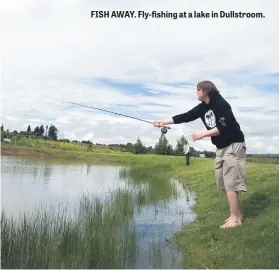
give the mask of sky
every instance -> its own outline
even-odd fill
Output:
[[[188,111],[199,103],[196,96],[196,84],[202,80],[210,80],[214,82],[222,95],[232,106],[233,112],[244,133],[247,146],[247,153],[279,153],[279,48],[278,16],[279,4],[277,0],[247,1],[155,0],[151,1],[103,0],[88,1],[84,0],[37,1],[33,0],[3,0],[0,4],[0,48],[1,122],[6,130],[26,130],[29,124],[33,130],[37,125],[56,125],[60,139],[67,138],[71,140],[90,140],[94,143],[135,143],[139,136],[145,146],[154,146],[161,136],[160,130],[151,124],[58,101],[56,98],[113,111],[150,121],[169,119],[174,115]],[[266,18],[147,18],[91,18],[91,10],[127,11],[162,12],[218,12],[222,11],[263,12]],[[183,134],[189,141],[191,146],[198,150],[215,151],[215,147],[208,138],[193,142],[191,136],[193,132],[206,130],[200,119],[186,124],[172,125],[166,136],[170,144],[175,147],[177,141]]]

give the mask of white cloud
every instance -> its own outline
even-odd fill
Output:
[[[246,137],[249,151],[279,153],[278,139],[272,140],[278,133],[279,107],[278,103],[279,91],[265,91],[253,85],[251,70],[256,70],[256,75],[279,73],[278,30],[279,19],[276,12],[279,7],[278,1],[209,1],[126,1],[72,1],[7,1],[1,1],[0,16],[1,46],[0,50],[2,77],[2,121],[10,130],[26,128],[34,119],[45,125],[52,123],[58,126],[60,136],[78,139],[89,139],[101,143],[125,143],[129,141],[135,142],[139,135],[147,145],[154,145],[160,134],[160,130],[141,122],[102,113],[79,107],[64,107],[62,103],[50,98],[55,97],[106,109],[112,106],[131,106],[129,110],[123,112],[136,117],[147,111],[149,120],[167,118],[190,109],[197,104],[195,88],[164,85],[161,83],[181,83],[190,82],[194,84],[203,79],[212,79],[230,103]],[[265,19],[176,19],[90,19],[90,10],[114,10],[114,9],[175,12],[192,11],[223,11],[264,12]],[[150,93],[133,94],[103,83],[82,83],[84,79],[93,79],[101,77],[118,80],[123,82],[140,83],[150,89]],[[197,130],[204,130],[202,123],[198,121],[184,125],[174,126],[166,135],[173,145],[182,133],[190,139],[191,133]],[[246,79],[243,75],[240,86],[218,74],[228,75],[248,71],[250,75]],[[196,149],[214,150],[209,138],[192,144]],[[170,107],[159,107],[155,104]]]
[[[19,120],[15,117],[10,116],[6,116],[6,119],[9,121],[16,121]]]
[[[37,118],[30,118],[30,120],[28,121],[32,122],[33,125],[36,125],[34,124],[38,125],[44,120]]]

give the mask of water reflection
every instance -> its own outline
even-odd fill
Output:
[[[63,161],[43,161],[2,156],[2,207],[9,216],[13,215],[17,216],[22,212],[31,211],[42,204],[56,206],[67,205],[68,214],[74,214],[79,206],[80,199],[84,194],[97,196],[102,203],[113,194],[113,209],[109,213],[117,213],[117,222],[123,226],[130,224],[135,230],[137,244],[139,248],[135,264],[130,267],[143,268],[182,268],[182,256],[168,240],[173,234],[188,222],[192,222],[195,218],[191,208],[194,203],[195,195],[186,190],[174,179],[166,179],[166,168],[144,168],[139,167],[125,168],[114,166],[80,163],[71,163]],[[125,264],[129,268],[129,260]]]

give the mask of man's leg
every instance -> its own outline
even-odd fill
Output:
[[[223,190],[223,193],[226,198],[228,201],[229,205],[234,205],[234,206],[232,209],[230,206],[230,211],[231,213],[235,213],[235,208],[239,209],[238,210],[238,217],[242,220],[243,220],[243,216],[240,209],[239,202],[239,192],[230,192],[230,191]],[[230,215],[230,217],[225,220],[225,222],[229,221],[232,215]],[[234,196],[237,196],[236,203],[235,200]],[[235,195],[234,193],[235,193],[237,194]]]
[[[230,216],[226,221],[226,222],[230,221],[235,222],[242,221],[242,216],[239,203],[239,193],[237,192],[231,191],[227,191],[227,198],[229,203],[231,215]]]
[[[240,210],[239,201],[239,191],[247,191],[246,186],[246,148],[244,144],[240,143],[236,143],[232,144],[228,150],[224,159],[224,182],[226,190],[226,195],[229,203],[231,215],[226,221],[224,225],[220,226],[221,229],[234,227],[242,224],[242,215]]]

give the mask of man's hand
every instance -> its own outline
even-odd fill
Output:
[[[162,120],[157,121],[153,122],[153,126],[157,127],[161,127],[165,125],[164,121]]]
[[[174,124],[173,119],[168,119],[170,120],[160,120],[153,122],[153,126],[157,127],[161,127],[165,125],[172,124]]]
[[[210,130],[198,132],[193,133],[192,135],[193,141],[203,139],[205,137],[219,136],[220,134],[219,130],[216,127]]]
[[[199,132],[196,132],[192,134],[192,137],[193,141],[199,140],[202,139],[206,136],[206,133],[203,131]]]

